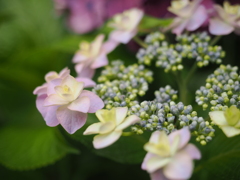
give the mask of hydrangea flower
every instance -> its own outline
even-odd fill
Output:
[[[192,144],[187,144],[190,138],[190,133],[187,127],[183,129],[173,132],[168,136],[164,131],[155,131],[151,136],[150,140],[144,147],[145,150],[149,152],[146,155],[142,164],[142,169],[147,170],[150,175],[152,180],[167,179],[189,179],[191,176],[193,168],[193,159],[200,159],[201,155],[198,149]]]
[[[212,121],[220,127],[223,131],[227,137],[232,137],[237,135],[240,134],[240,111],[236,106],[232,105],[232,106],[224,111],[213,111],[209,113],[209,115]]]
[[[210,23],[209,28],[210,33],[216,35],[225,35],[229,34],[234,31],[235,33],[240,34],[240,5],[230,5],[230,3],[226,1],[225,1],[222,8],[220,5],[215,5],[214,8],[216,11],[216,16],[210,19]]]
[[[111,43],[103,43],[104,38],[104,34],[99,34],[92,43],[85,42],[81,42],[80,45],[80,49],[78,50],[73,58],[73,62],[78,64],[75,67],[76,72],[77,72],[79,77],[85,77],[92,78],[95,72],[95,69],[104,66],[108,64],[107,53],[114,49],[115,45]]]
[[[142,10],[136,8],[132,8],[132,9],[127,10],[120,14],[116,14],[113,18],[113,22],[110,23],[109,26],[114,28],[115,30],[110,33],[110,41],[119,42],[125,44],[127,43],[136,35],[137,31],[137,27],[142,18],[144,14]]]
[[[96,134],[100,134],[94,137],[93,144],[96,149],[100,149],[108,146],[112,144],[118,140],[122,134],[123,130],[124,129],[130,125],[135,123],[140,120],[136,115],[132,115],[127,117],[128,108],[126,107],[119,107],[117,108],[113,108],[110,110],[103,109],[96,112],[96,116],[97,116],[100,122],[92,124],[85,130],[84,135]]]
[[[189,0],[174,0],[171,2],[171,6],[167,9],[171,12],[177,16],[174,20],[173,23],[166,29],[172,29],[172,32],[178,35],[180,35],[184,30],[185,29],[189,31],[193,31],[197,29],[206,21],[208,17],[206,9],[203,5],[200,4],[202,0],[194,0],[190,2]]]
[[[104,104],[102,100],[95,94],[89,91],[83,90],[84,86],[84,82],[79,82],[73,77],[68,74],[62,78],[56,78],[47,83],[46,94],[40,94],[39,92],[36,103],[38,109],[42,115],[48,126],[56,126],[60,123],[68,133],[73,134],[77,130],[82,127],[85,123],[87,118],[87,113],[94,113],[99,109],[103,108]]]

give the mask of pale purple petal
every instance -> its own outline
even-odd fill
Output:
[[[160,169],[152,173],[150,173],[151,180],[170,180],[168,179],[164,176],[164,175],[162,171],[162,169]]]
[[[38,95],[47,94],[47,83],[43,84],[42,86],[38,86],[38,87],[34,89],[33,94]]]
[[[85,130],[83,134],[86,135],[94,134],[98,134],[99,132],[99,130],[102,125],[102,124],[100,121],[99,123],[95,123],[91,125]]]
[[[60,85],[62,81],[62,79],[60,78],[56,79],[55,79],[49,82],[47,88],[47,94],[49,95],[57,93],[55,91],[55,87]]]
[[[135,123],[141,120],[140,119],[139,117],[135,115],[132,115],[128,117],[124,120],[124,122],[117,126],[116,130],[122,130]]]
[[[80,112],[76,111],[72,111],[67,108],[67,106],[60,106],[57,110],[57,116],[58,120],[64,129],[70,134],[72,134],[82,127],[86,122],[87,116],[87,114],[85,113]]]
[[[119,44],[119,42],[111,40],[112,39],[108,39],[103,45],[102,48],[107,54],[114,50]]]
[[[85,96],[89,98],[90,100],[90,107],[88,112],[90,113],[94,113],[98,110],[103,108],[104,106],[104,104],[101,98],[92,92],[85,90],[84,89],[80,95],[80,97],[84,97]]]
[[[142,164],[141,167],[143,170],[147,170],[146,163],[148,160],[149,159],[156,156],[157,155],[155,155],[151,153],[147,153],[146,156],[145,156]]]
[[[60,78],[64,78],[69,75],[70,75],[70,71],[67,67],[65,68],[59,72],[59,76]]]
[[[86,65],[79,63],[81,64],[77,64],[75,67],[75,69],[79,77],[83,77],[90,78],[90,79],[94,76],[95,72],[95,69],[90,68],[90,66],[84,66]]]
[[[127,115],[128,109],[127,107],[117,107],[116,110],[116,125],[118,125],[122,123]]]
[[[132,31],[133,32],[126,31],[114,30],[116,31],[112,31],[110,34],[110,39],[114,41],[124,43],[122,44],[127,44],[132,38],[133,37],[136,35],[136,30]]]
[[[197,149],[195,145],[191,144],[187,144],[187,145],[183,150],[189,154],[192,159],[200,159],[201,158],[201,154],[199,150]]]
[[[122,131],[113,131],[113,132],[106,134],[96,135],[94,138],[93,142],[94,148],[99,149],[104,148],[112,144],[117,141],[120,137],[122,133]]]
[[[47,125],[51,127],[57,126],[59,123],[56,116],[56,111],[59,106],[55,106],[45,107],[43,105],[45,98],[46,100],[47,95],[45,94],[43,95],[41,95],[37,97],[36,104],[37,108],[42,115],[44,119],[45,120]]]
[[[107,65],[108,64],[108,60],[106,55],[105,52],[102,52],[94,61],[91,65],[90,67],[93,69],[99,68]]]
[[[88,60],[88,57],[85,56],[77,52],[74,56],[72,62],[74,63],[78,63],[83,62]]]
[[[207,19],[208,18],[207,13],[205,7],[201,5],[202,6],[199,6],[193,14],[188,23],[186,29],[189,31],[193,31],[199,28]]]
[[[170,163],[166,165],[163,169],[163,173],[167,178],[172,179],[189,179],[191,176],[193,168],[193,163],[191,158],[186,152],[182,151],[180,152],[179,152],[171,159]]]
[[[87,87],[85,88],[89,87],[93,87],[97,84],[91,79],[82,77],[76,77],[76,80],[79,82],[84,82],[84,87]]]
[[[58,78],[58,76],[57,72],[53,71],[48,72],[45,76],[46,83],[47,82],[49,82],[54,79]]]
[[[178,35],[182,34],[182,33],[186,27],[189,21],[188,19],[183,19],[180,23],[180,24],[175,27],[174,28],[172,31],[174,34]]]
[[[188,128],[186,127],[185,127],[181,129],[173,132],[169,135],[169,138],[171,145],[176,137],[177,136],[181,137],[180,138],[180,143],[179,141],[178,149],[181,149],[182,148],[187,144],[190,139],[190,132]]]
[[[228,24],[220,19],[216,18],[212,19],[210,19],[210,23],[209,28],[210,33],[214,35],[225,35],[229,34],[234,31],[234,27]]]
[[[72,110],[73,111],[78,111],[83,113],[87,113],[89,111],[90,105],[90,99],[88,97],[84,96],[85,97],[80,97],[74,101],[69,105],[68,104],[68,109]]]

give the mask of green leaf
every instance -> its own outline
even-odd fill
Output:
[[[144,16],[139,25],[139,32],[145,32],[149,30],[150,29],[162,27],[166,27],[170,25],[173,19],[172,18],[164,19],[160,19],[149,16]]]
[[[89,114],[89,116],[87,122],[84,127],[79,130],[73,135],[71,137],[77,140],[78,140],[86,146],[91,149],[92,152],[96,153],[96,154],[110,159],[121,163],[133,164],[140,163],[142,162],[145,155],[146,155],[146,151],[144,151],[143,147],[145,143],[149,140],[150,135],[149,133],[145,133],[142,135],[136,135],[124,137],[122,137],[117,141],[113,144],[105,148],[101,149],[94,149],[92,143],[94,135],[88,135],[84,136],[83,133],[87,127],[93,123],[98,122],[99,122],[95,116],[94,114]]]
[[[202,157],[201,161],[197,162],[192,179],[196,180],[197,179],[229,179],[233,180],[235,179],[239,179],[240,175],[240,142],[239,140],[240,136],[236,136],[231,138],[227,138],[222,132],[219,128],[215,134],[217,135],[216,136],[207,146],[201,147]]]
[[[55,162],[64,156],[68,153],[78,153],[78,151],[67,144],[63,138],[60,133],[56,132],[57,128],[51,128],[47,127],[41,128],[32,128],[28,127],[24,128],[20,127],[7,127],[0,130],[0,163],[9,168],[19,170],[27,170],[42,167]]]

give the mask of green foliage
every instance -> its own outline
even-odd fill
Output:
[[[145,133],[141,136],[137,135],[125,137],[122,137],[116,142],[110,146],[102,149],[94,149],[92,143],[94,135],[90,135],[84,136],[83,133],[87,127],[93,123],[98,122],[99,122],[94,114],[90,114],[89,113],[87,122],[84,127],[77,131],[75,134],[71,135],[71,137],[79,141],[89,148],[92,151],[98,155],[108,158],[121,163],[133,164],[140,163],[142,162],[144,157],[146,153],[143,148],[143,145],[148,142],[150,135],[149,133]]]
[[[194,172],[192,179],[196,180],[199,179],[199,180],[204,179],[228,179],[235,180],[239,179],[240,175],[240,169],[239,171],[240,163],[240,142],[239,140],[240,136],[236,136],[231,138],[226,137],[219,128],[215,134],[217,135],[216,136],[213,141],[206,146],[200,148],[202,154],[202,158],[200,161],[196,161],[196,164]]]
[[[153,29],[162,27],[166,27],[170,25],[173,19],[172,18],[164,19],[160,19],[149,16],[147,16],[145,15],[141,21],[139,25],[139,32],[144,33],[149,32],[149,29]]]
[[[47,127],[41,128],[6,127],[0,130],[0,162],[9,168],[19,170],[26,170],[38,168],[52,163],[56,161],[64,156],[68,153],[78,153],[78,151],[67,144],[60,133],[56,132],[57,129]]]

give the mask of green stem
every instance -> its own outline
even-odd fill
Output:
[[[124,132],[123,131],[122,136],[130,136],[135,134],[132,132]]]
[[[196,61],[190,70],[186,78],[185,79],[185,84],[188,84],[189,81],[197,69],[197,63]]]
[[[137,36],[136,36],[132,39],[139,44],[141,46],[145,48],[147,48],[147,44],[146,44]]]
[[[216,44],[221,38],[223,36],[215,36],[213,40],[210,42],[210,46],[212,46]]]
[[[187,88],[186,83],[181,77],[179,73],[174,73],[174,74],[176,78],[177,83],[179,88],[179,97],[180,101],[184,103],[185,105],[187,102]]]

